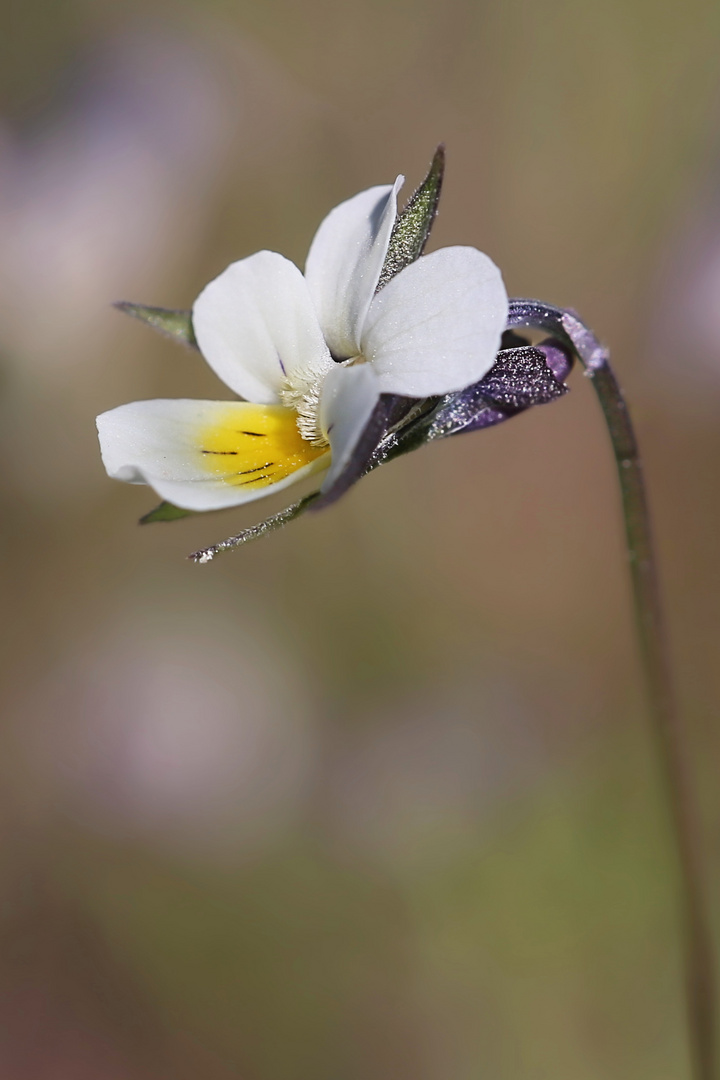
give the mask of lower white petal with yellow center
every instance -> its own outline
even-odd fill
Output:
[[[331,454],[327,447],[314,446],[299,434],[296,411],[280,405],[261,405],[245,402],[215,402],[159,399],[128,404],[99,415],[97,422],[103,460],[109,476],[128,482],[150,485],[164,499],[184,509],[199,511],[221,509],[255,500],[281,490],[309,476],[322,473],[330,466]]]

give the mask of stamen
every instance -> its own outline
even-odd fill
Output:
[[[283,405],[294,410],[297,415],[297,427],[301,437],[317,447],[325,447],[329,445],[326,437],[320,428],[319,414],[321,393],[324,379],[335,364],[329,356],[324,360],[295,371],[285,379],[280,395]]]

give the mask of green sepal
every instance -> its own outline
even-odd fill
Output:
[[[123,301],[113,304],[117,309],[145,323],[164,335],[189,347],[198,348],[192,324],[191,310],[175,310],[158,307],[152,307]]]
[[[444,144],[439,144],[426,178],[414,193],[405,207],[398,215],[393,228],[386,257],[377,287],[379,290],[408,265],[422,255],[436,215],[443,179],[445,160]]]
[[[139,519],[139,524],[143,525],[158,522],[165,522],[174,521],[194,514],[196,512],[186,509],[180,508],[168,502],[162,501],[159,505]]]
[[[272,531],[278,530],[297,518],[319,497],[320,492],[313,492],[297,502],[264,520],[223,541],[192,553],[187,557],[197,563],[203,564],[212,561],[215,556],[263,536]]]

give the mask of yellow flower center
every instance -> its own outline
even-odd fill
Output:
[[[210,426],[201,429],[198,435],[198,444],[205,469],[231,485],[258,488],[277,483],[302,468],[317,463],[317,469],[325,467],[329,461],[327,446],[317,447],[302,437],[298,429],[296,411],[280,405],[260,405],[242,402],[228,403],[226,408]]]

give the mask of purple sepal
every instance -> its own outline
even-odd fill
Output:
[[[546,403],[563,394],[566,389],[556,377],[547,362],[545,351],[541,347],[524,346],[500,351],[495,363],[486,376],[476,385],[486,399],[501,408],[524,409],[533,405]]]
[[[445,397],[436,411],[428,435],[428,440],[479,430],[502,422],[535,405],[548,403],[568,392],[563,380],[572,368],[571,355],[554,340],[549,339],[536,346],[525,345],[503,350],[499,353],[495,364],[483,379],[462,391]]]
[[[347,465],[333,485],[313,502],[311,510],[320,510],[334,502],[367,473],[384,462],[436,439],[489,427],[502,422],[535,405],[547,403],[565,394],[567,390],[562,381],[572,367],[571,354],[556,339],[549,339],[536,346],[527,345],[517,334],[506,334],[502,343],[507,346],[498,353],[495,364],[483,379],[459,392],[432,399],[419,400],[393,395],[382,395]]]

